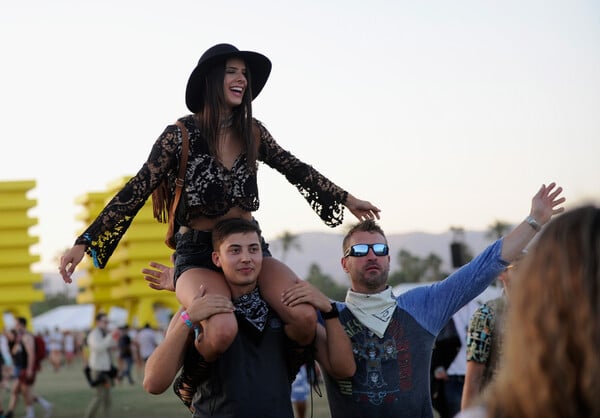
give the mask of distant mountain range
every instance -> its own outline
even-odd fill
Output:
[[[273,255],[284,262],[303,279],[307,277],[311,264],[317,264],[322,272],[330,276],[338,283],[347,285],[349,283],[341,268],[340,262],[342,251],[343,234],[315,232],[298,233],[297,243],[299,248],[292,247],[284,257],[281,241],[277,239],[269,239],[270,249]],[[398,253],[402,248],[419,257],[425,257],[431,253],[435,254],[443,260],[442,271],[452,272],[450,245],[454,237],[453,233],[449,231],[444,233],[436,234],[419,232],[387,235],[390,247],[391,263],[390,271],[399,270]],[[54,293],[66,290],[73,296],[77,294],[77,286],[73,285],[65,286],[59,275],[55,272],[43,272],[44,290],[49,293]],[[463,241],[470,250],[473,255],[477,254],[492,242],[485,237],[486,231],[464,231]]]
[[[302,278],[306,278],[312,264],[317,264],[322,272],[330,276],[337,282],[341,284],[348,284],[347,279],[341,268],[340,261],[342,253],[342,246],[343,234],[339,234],[315,232],[299,233],[297,240],[298,248],[292,247],[284,257],[282,242],[278,239],[269,240],[270,248],[273,255],[284,262]],[[443,259],[442,270],[452,272],[450,245],[455,235],[451,231],[437,234],[419,232],[398,234],[392,234],[387,236],[390,247],[391,263],[390,271],[399,270],[398,253],[403,249],[419,257],[425,257],[432,253]],[[493,242],[485,236],[487,231],[464,231],[463,241],[473,255],[476,255]]]

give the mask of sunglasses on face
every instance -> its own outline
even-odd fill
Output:
[[[389,251],[388,245],[381,243],[377,243],[375,244],[356,244],[348,248],[344,253],[344,257],[352,256],[353,257],[362,257],[367,255],[371,248],[376,256],[384,256],[388,255]]]

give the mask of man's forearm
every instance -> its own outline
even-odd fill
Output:
[[[324,325],[318,323],[316,337],[316,358],[329,374],[336,378],[347,378],[354,375],[356,368],[351,342],[340,321],[336,303],[328,304],[329,310],[321,313],[324,321]]]
[[[173,318],[166,333],[165,338],[155,349],[146,362],[143,386],[146,391],[153,394],[159,394],[164,392],[171,384],[182,365],[187,345],[192,343],[190,338],[191,330],[180,318],[179,311]]]

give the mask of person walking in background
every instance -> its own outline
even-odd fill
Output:
[[[121,382],[126,377],[131,385],[135,383],[131,375],[134,362],[134,353],[132,340],[129,334],[129,327],[125,324],[122,328],[118,342],[119,358],[119,372],[118,381]]]
[[[52,366],[55,372],[59,371],[63,361],[63,334],[57,326],[50,332],[48,341],[47,346],[49,353],[49,359]]]
[[[221,220],[231,218],[253,219],[253,212],[259,209],[257,173],[258,161],[262,161],[286,176],[328,226],[334,227],[342,223],[345,205],[358,219],[379,218],[379,209],[369,202],[358,199],[329,180],[311,166],[302,162],[277,144],[265,126],[252,116],[252,102],[264,87],[271,71],[271,61],[260,53],[240,50],[231,44],[218,44],[205,51],[189,77],[186,90],[186,104],[192,114],[181,118],[174,124],[167,127],[155,143],[147,160],[139,171],[115,196],[86,230],[76,240],[74,246],[61,257],[59,271],[64,281],[70,283],[72,274],[87,251],[97,267],[103,268],[137,213],[152,193],[156,219],[163,221],[170,216],[176,218],[175,236],[168,239],[176,253],[174,278],[177,297],[182,306],[188,307],[201,284],[208,293],[220,294],[230,298],[230,293],[221,271],[212,264],[211,230]],[[311,306],[301,305],[293,307],[282,305],[281,292],[300,280],[287,266],[271,257],[267,244],[263,242],[264,263],[259,285],[263,296],[286,324],[292,324],[297,334],[291,337],[300,344],[309,344],[315,337],[316,314]],[[234,339],[237,331],[237,323],[233,314],[225,313],[209,317],[211,333],[206,333],[198,348],[207,361],[211,361],[226,350]],[[176,215],[168,213],[176,196],[176,183],[184,184]],[[189,136],[189,152],[183,155],[183,138]],[[182,157],[187,159],[187,165],[179,167]],[[180,167],[185,171],[182,179],[178,179]]]
[[[544,228],[537,241],[528,251],[511,282],[510,303],[505,322],[506,337],[503,344],[502,363],[495,378],[488,386],[476,404],[460,413],[459,418],[600,418],[600,357],[597,352],[600,342],[600,207],[587,205],[571,210],[553,220]]]
[[[506,268],[500,275],[498,279],[503,285],[503,296],[488,301],[473,314],[469,326],[467,336],[466,370],[464,390],[461,402],[461,409],[467,408],[493,378],[497,372],[498,368],[504,331],[503,327],[504,317],[508,299],[510,283],[523,256]]]
[[[306,365],[303,363],[292,384],[291,391],[291,398],[294,409],[294,418],[305,418],[306,414],[308,396],[310,392],[310,385],[308,381],[307,374]]]
[[[429,379],[432,350],[435,338],[456,311],[483,292],[506,266],[517,257],[538,231],[554,215],[564,210],[560,205],[566,200],[560,196],[562,189],[552,182],[549,186],[542,185],[532,199],[530,212],[526,219],[505,236],[492,244],[476,257],[442,281],[408,291],[396,297],[388,283],[390,260],[388,244],[382,229],[372,220],[364,221],[352,227],[343,239],[342,267],[349,276],[351,284],[344,303],[338,302],[339,318],[352,342],[357,371],[351,379],[336,379],[324,372],[325,381],[332,418],[372,417],[387,418],[429,418],[433,416]],[[291,303],[292,299],[284,292],[283,303]]]
[[[4,393],[9,390],[9,381],[11,376],[13,372],[13,366],[12,355],[11,355],[7,337],[5,331],[0,334],[0,418],[4,418]]]
[[[88,366],[90,370],[90,381],[94,386],[94,395],[87,407],[84,418],[94,418],[98,412],[102,411],[103,417],[107,418],[111,416],[111,387],[113,384],[113,376],[111,370],[113,366],[111,355],[111,349],[115,348],[120,334],[118,329],[109,333],[109,321],[108,316],[104,313],[98,313],[95,318],[96,326],[89,333],[87,339],[87,344],[89,351]]]
[[[151,327],[149,323],[146,323],[144,327],[140,330],[138,332],[136,336],[136,342],[138,346],[141,360],[145,363],[152,353],[156,348],[158,344],[156,331]]]
[[[64,350],[64,356],[66,365],[71,365],[73,361],[76,354],[76,344],[75,337],[73,332],[69,330],[65,330],[63,334]]]
[[[15,339],[11,352],[17,380],[12,387],[8,406],[5,418],[13,418],[14,408],[15,410],[19,394],[23,397],[26,413],[25,418],[35,418],[34,402],[38,402],[45,410],[45,418],[49,418],[52,413],[53,405],[42,397],[34,394],[33,386],[35,382],[36,376],[40,369],[40,364],[42,353],[36,353],[36,344],[34,335],[27,330],[27,319],[19,316],[16,320],[16,326]]]

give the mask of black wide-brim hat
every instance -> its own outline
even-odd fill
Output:
[[[191,112],[196,113],[201,110],[204,102],[205,88],[205,84],[204,80],[210,69],[215,65],[226,60],[231,57],[241,57],[245,62],[251,76],[251,85],[252,99],[256,98],[263,88],[270,74],[272,65],[270,60],[265,56],[259,53],[250,51],[240,51],[235,46],[228,44],[218,44],[206,50],[200,58],[196,67],[192,72],[188,80],[186,91],[186,105]]]

